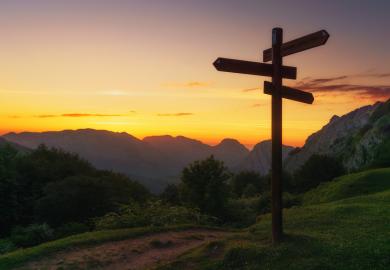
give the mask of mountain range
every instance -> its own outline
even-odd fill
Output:
[[[154,192],[160,192],[168,183],[177,182],[183,168],[193,161],[206,158],[211,155],[225,162],[226,166],[232,171],[248,170],[255,171],[263,175],[269,172],[271,164],[271,140],[265,141],[259,143],[250,151],[235,139],[225,139],[215,146],[206,145],[200,141],[181,136],[150,136],[141,140],[125,132],[120,133],[103,130],[81,129],[60,131],[9,133],[1,138],[23,147],[34,149],[41,144],[51,147],[61,148],[66,151],[76,153],[81,157],[89,161],[97,168],[111,170],[123,173],[142,183]],[[288,171],[293,172],[303,164],[314,153],[333,156],[341,159],[347,169],[353,170],[366,165],[373,161],[377,153],[390,138],[390,100],[359,108],[341,117],[333,116],[328,124],[317,132],[309,136],[303,147],[299,149],[289,146],[283,146],[283,155],[285,167]]]
[[[222,160],[230,170],[235,171],[242,169],[255,170],[261,174],[268,173],[270,166],[270,141],[261,142],[250,151],[235,139],[225,139],[215,146],[206,145],[200,141],[181,136],[173,137],[168,135],[146,137],[141,140],[127,133],[120,133],[103,130],[80,129],[59,131],[10,133],[4,135],[2,139],[32,149],[44,144],[49,147],[55,147],[77,154],[90,162],[97,168],[112,170],[126,174],[142,183],[155,192],[159,192],[168,183],[177,182],[183,168],[192,162],[214,155],[216,159]],[[293,148],[285,147],[285,153]]]

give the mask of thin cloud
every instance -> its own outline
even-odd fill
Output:
[[[196,81],[191,81],[193,82],[189,82],[185,84],[185,86],[190,87],[203,87],[211,85],[209,84],[211,83]]]
[[[361,84],[355,84],[342,81],[348,79],[362,77],[381,78],[390,77],[390,73],[367,73],[369,74],[351,75],[347,75],[332,77],[311,79],[313,78],[307,78],[296,84],[295,87],[299,89],[315,93],[319,93],[322,95],[328,95],[331,93],[334,95],[352,94],[359,98],[376,100],[381,99],[385,99],[390,97],[390,84],[377,85]]]
[[[163,86],[171,88],[198,88],[207,87],[211,86],[211,83],[207,82],[199,81],[188,81],[190,82],[180,83],[167,83],[163,84]]]
[[[251,106],[252,108],[261,107],[265,106],[265,103],[256,103]]]
[[[157,116],[172,117],[188,116],[194,115],[192,114],[194,113],[181,112],[180,113],[176,113],[170,114],[171,113],[164,114],[166,113],[160,114],[162,113],[158,114],[157,115]]]
[[[390,77],[390,73],[369,73],[367,74],[363,74],[357,75],[355,76],[365,77],[380,78],[385,78]]]
[[[68,114],[62,114],[61,117],[119,117],[124,115],[116,114],[95,114],[79,113],[70,113]]]
[[[342,80],[347,78],[349,77],[345,75],[343,76],[333,77],[327,78],[323,78],[311,80],[311,83],[315,84],[319,84],[332,82]]]
[[[248,88],[240,90],[243,92],[248,92],[257,91],[261,89],[258,87],[254,88]]]
[[[18,119],[23,117],[22,116],[16,115],[8,115],[8,118],[14,119]]]
[[[347,93],[352,93],[356,95],[361,98],[378,99],[386,98],[390,97],[390,85],[374,85],[354,84],[350,84],[347,83],[343,84],[332,84],[328,85],[304,84],[299,86],[300,89],[308,91],[315,93],[334,93],[336,92],[340,94]]]
[[[37,118],[48,118],[59,117],[56,115],[49,115],[43,114],[45,115],[40,115],[34,116]]]
[[[50,118],[69,117],[121,117],[126,115],[116,114],[98,114],[80,113],[68,113],[64,114],[57,115],[49,114],[36,115],[32,117],[39,118]],[[15,119],[15,116],[14,117]]]

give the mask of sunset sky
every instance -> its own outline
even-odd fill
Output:
[[[284,29],[285,41],[323,29],[331,33],[327,45],[284,58],[284,64],[298,67],[297,81],[284,80],[285,84],[313,92],[315,99],[313,106],[284,100],[283,143],[298,146],[303,144],[307,136],[324,126],[334,114],[341,115],[358,107],[390,98],[390,1],[376,1],[342,0],[328,1],[192,0],[112,0],[108,1],[72,0],[0,0],[0,117],[2,134],[12,131],[39,131],[88,128],[124,131],[140,138],[151,135],[182,135],[213,144],[226,137],[235,138],[249,146],[270,137],[271,99],[262,93],[263,77],[217,72],[212,64],[217,57],[227,57],[261,62],[262,50],[271,46],[271,28],[278,26]]]

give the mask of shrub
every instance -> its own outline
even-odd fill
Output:
[[[253,186],[249,188],[250,189],[252,189],[251,194],[252,195],[259,193],[266,192],[264,191],[269,190],[269,187],[268,178],[260,175],[256,172],[250,171],[242,171],[233,176],[231,180],[231,186],[232,192],[235,196],[239,198],[243,196],[247,197],[251,197],[244,193],[246,192],[248,188],[248,186]]]
[[[180,195],[178,186],[174,184],[168,184],[161,195],[160,196],[163,201],[170,204],[180,204]]]
[[[195,224],[206,225],[215,224],[217,220],[209,216],[201,214],[199,210],[182,206],[173,206],[165,204],[160,201],[154,201],[142,206],[138,204],[133,204],[120,207],[122,208],[117,212],[112,212],[107,214],[102,217],[94,219],[95,228],[99,230],[106,229],[126,228],[146,226],[164,226],[184,224]]]
[[[45,224],[32,224],[26,227],[17,226],[12,230],[11,234],[10,239],[16,246],[21,247],[27,247],[36,245],[53,239],[53,230],[49,225]]]
[[[13,251],[14,250],[17,248],[14,244],[13,242],[8,239],[0,239],[0,254],[2,254]]]
[[[252,184],[248,184],[245,188],[243,192],[243,197],[249,198],[254,196],[258,193],[256,187]]]
[[[68,223],[61,226],[55,230],[55,238],[61,238],[72,235],[82,233],[89,231],[89,227],[86,224],[73,222],[72,223]]]
[[[181,199],[188,205],[192,207],[199,208],[201,212],[210,215],[215,216],[219,218],[224,219],[226,212],[226,206],[229,194],[228,190],[227,181],[230,177],[230,174],[222,161],[218,161],[213,156],[201,161],[195,161],[183,170],[181,178]]]
[[[258,208],[260,197],[253,197],[251,198],[247,198],[233,199],[229,200],[228,207],[227,223],[231,226],[240,228],[249,226],[255,222],[256,217],[259,213],[259,208]]]
[[[330,181],[336,177],[344,174],[345,170],[342,165],[339,161],[331,157],[320,155],[314,154],[309,158],[295,174],[294,177],[293,190],[298,193],[301,193],[309,190],[317,186],[321,183]]]

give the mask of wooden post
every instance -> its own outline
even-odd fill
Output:
[[[272,31],[272,57],[273,71],[272,82],[274,89],[272,96],[272,230],[273,244],[278,244],[282,239],[283,232],[282,215],[282,92],[282,80],[281,71],[282,63],[281,46],[283,42],[283,30],[280,28],[274,28]]]
[[[282,85],[282,78],[292,79],[296,79],[296,68],[282,65],[282,57],[323,45],[327,42],[329,35],[327,31],[323,30],[292,40],[283,44],[283,30],[275,27],[272,31],[272,47],[263,51],[263,61],[266,62],[272,60],[272,64],[261,63],[225,58],[218,58],[213,64],[218,71],[222,71],[261,76],[268,76],[272,77],[272,83],[268,82],[264,82],[264,93],[272,96],[272,165],[271,169],[272,173],[272,208],[272,238],[275,245],[281,242],[283,237],[282,202],[282,103],[282,98],[286,98],[292,100],[309,104],[313,103],[314,99],[313,94]]]

